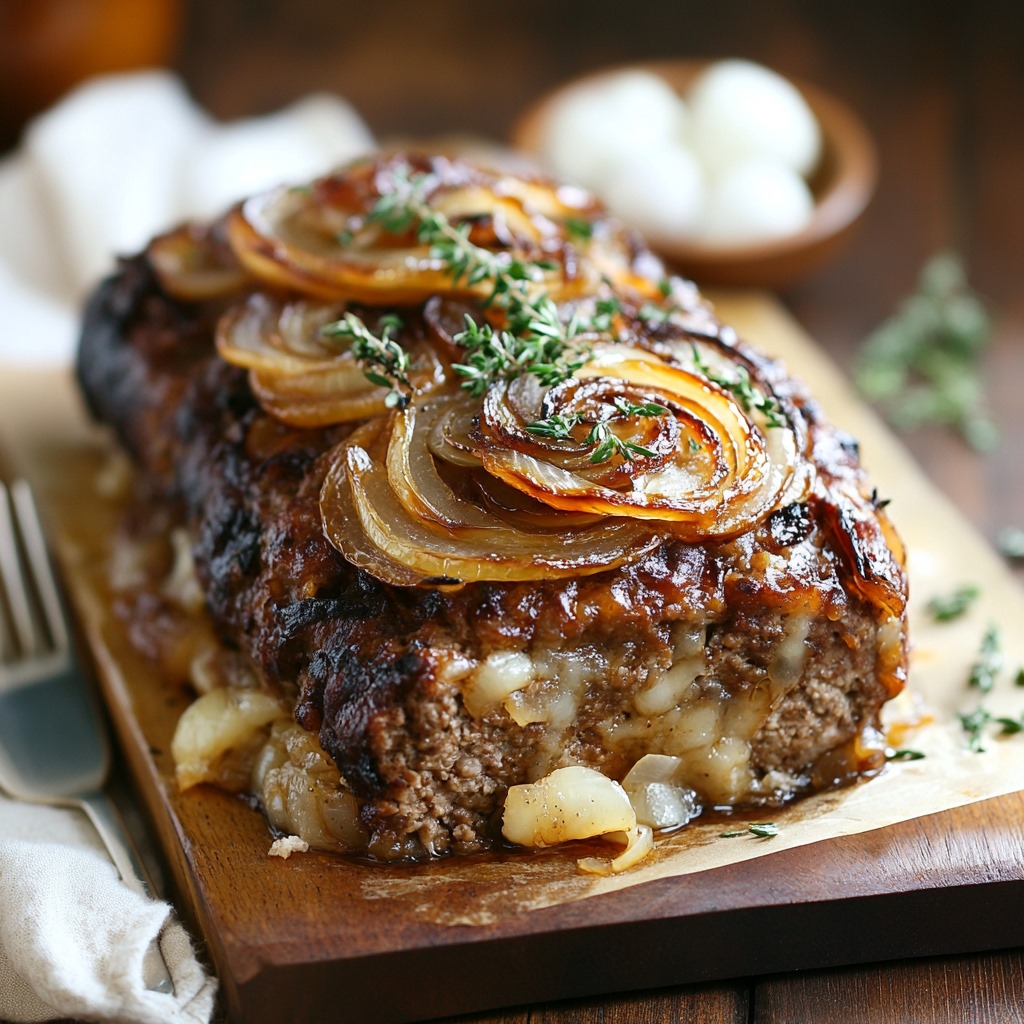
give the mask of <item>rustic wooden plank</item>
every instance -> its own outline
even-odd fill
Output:
[[[905,1024],[909,1021],[945,1024],[1019,1024],[1024,1021],[1024,952],[1013,951],[985,955],[868,966],[766,979],[758,984],[755,991],[755,1024],[787,1024],[812,1020],[819,1024]]]
[[[659,990],[648,993],[641,999],[633,995],[548,1004],[525,1010],[516,1010],[478,1016],[451,1018],[438,1024],[677,1024],[682,1021],[703,1024],[748,1024],[749,985],[743,982],[728,984],[692,985],[669,991]]]
[[[748,987],[744,984],[726,986],[720,985],[689,986],[669,992],[650,992],[641,1002],[634,996],[621,996],[608,999],[584,1001],[580,1004],[545,1007],[531,1013],[530,1024],[677,1024],[684,1021],[702,1024],[748,1024]]]

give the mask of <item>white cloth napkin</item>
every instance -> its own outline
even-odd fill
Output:
[[[190,940],[166,903],[141,896],[122,883],[85,815],[54,808],[20,804],[0,796],[0,958],[0,1020],[35,1022],[65,1017],[152,1024],[204,1024],[211,1018],[216,990],[216,981],[208,977],[196,958]],[[144,960],[154,955],[153,941],[157,941],[175,989],[173,994],[147,990],[144,983]]]
[[[176,78],[162,71],[104,77],[85,84],[30,126],[18,151],[0,164],[0,374],[6,365],[62,366],[72,359],[81,302],[89,289],[114,267],[115,256],[139,250],[152,235],[186,219],[214,215],[245,194],[280,183],[300,182],[372,149],[374,140],[356,113],[343,100],[325,95],[309,97],[274,115],[228,124],[217,123],[196,107]],[[68,1017],[139,1024],[204,1024],[212,1013],[217,983],[207,976],[169,905],[139,896],[122,883],[87,819],[75,812],[23,804],[0,797],[0,1020],[26,1022]],[[176,988],[172,995],[146,989],[142,964],[156,939]]]
[[[69,360],[75,343],[79,305],[90,287],[113,268],[114,257],[137,251],[156,233],[187,219],[213,216],[244,195],[278,184],[304,181],[373,148],[374,140],[363,122],[345,101],[326,94],[307,97],[277,114],[226,124],[214,122],[194,104],[177,78],[163,71],[102,77],[86,83],[28,127],[20,150],[0,165],[0,361],[55,365]]]

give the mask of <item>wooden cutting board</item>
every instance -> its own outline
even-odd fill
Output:
[[[384,1024],[576,996],[800,968],[1024,945],[1020,900],[1024,893],[1024,795],[1018,792],[840,839],[829,839],[735,864],[527,912],[511,897],[524,886],[524,857],[533,872],[565,873],[568,854],[557,852],[384,868],[311,852],[285,860],[267,857],[269,838],[262,818],[238,799],[207,789],[177,794],[168,747],[175,723],[191,695],[164,685],[130,647],[107,607],[99,549],[112,528],[114,512],[96,497],[92,479],[102,460],[103,437],[87,424],[68,374],[18,371],[0,368],[0,437],[12,471],[28,477],[36,488],[129,770],[171,874],[179,908],[215,965],[231,1020],[239,1024],[352,1020]],[[718,311],[756,343],[762,327],[814,389],[836,390],[838,376],[767,296],[723,296]],[[928,488],[904,454],[896,450],[895,471],[911,474],[914,488]],[[506,891],[508,912],[493,911]]]

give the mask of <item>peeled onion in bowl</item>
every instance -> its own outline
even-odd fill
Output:
[[[708,185],[706,206],[701,220],[702,237],[709,242],[720,244],[751,244],[789,236],[797,233],[805,228],[814,213],[814,198],[805,180],[790,168],[775,160],[758,157],[745,160],[725,169]]]
[[[705,183],[699,163],[689,150],[681,146],[665,146],[628,154],[605,169],[600,187],[602,195],[611,210],[629,224],[652,238],[694,235],[700,227],[704,205]]]
[[[688,93],[690,116],[690,140],[703,162],[713,174],[745,159],[756,156],[772,158],[804,177],[813,171],[821,152],[821,132],[814,115],[798,89],[783,77],[766,67],[745,60],[723,60],[708,67],[693,84]]]
[[[643,71],[631,71],[617,75],[595,86],[568,92],[552,110],[540,143],[542,158],[562,176],[599,191],[606,182],[608,169],[626,152],[642,152],[679,140],[685,128],[685,112],[671,87],[659,76]]]

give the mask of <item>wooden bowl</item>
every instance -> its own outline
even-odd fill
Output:
[[[797,234],[759,244],[717,245],[645,233],[649,243],[675,271],[701,284],[755,287],[777,287],[791,284],[815,272],[842,247],[873,195],[877,173],[877,159],[874,147],[862,123],[844,104],[816,88],[793,79],[820,124],[823,143],[821,160],[809,182],[816,203],[810,222]],[[572,91],[591,86],[626,70],[640,70],[657,74],[682,95],[709,62],[678,60],[623,65],[577,78],[543,97],[526,111],[513,128],[512,142],[517,148],[536,158],[546,120],[557,102]]]

